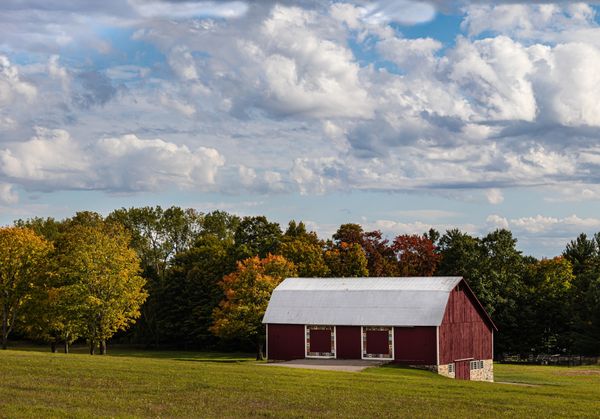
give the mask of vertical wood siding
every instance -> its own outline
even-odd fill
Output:
[[[337,326],[336,330],[337,358],[342,359],[361,359],[361,330],[360,326]]]
[[[437,361],[436,358],[436,327],[422,326],[424,327],[395,327],[394,332],[394,350],[395,354],[394,359],[394,363],[402,363],[414,365],[435,365]]]
[[[484,319],[471,297],[465,291],[461,282],[450,294],[442,323],[439,329],[440,364],[452,363],[457,360],[469,358],[480,359],[492,359],[493,355],[492,342],[492,328]]]
[[[268,324],[268,355],[270,360],[284,360],[301,359],[305,357],[305,334],[304,325],[280,324]]]

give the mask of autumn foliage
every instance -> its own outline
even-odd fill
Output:
[[[400,276],[433,276],[436,270],[441,256],[436,252],[436,248],[430,239],[424,236],[416,235],[399,235],[394,240],[392,248],[396,255],[398,262],[398,271]]]
[[[272,292],[277,285],[285,278],[296,276],[296,269],[294,265],[281,256],[269,255],[262,259],[257,256],[238,262],[236,271],[224,277],[220,284],[224,292],[225,297],[213,313],[214,323],[211,329],[216,335],[226,339],[244,339],[255,343],[257,348],[257,359],[262,359],[262,342],[265,334],[262,320]]]

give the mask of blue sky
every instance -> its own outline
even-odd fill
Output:
[[[458,228],[479,236],[498,227],[511,228],[525,254],[556,256],[579,232],[600,232],[600,101],[600,30],[597,4],[585,3],[420,2],[404,0],[308,2],[178,1],[27,1],[7,0],[0,3],[0,223],[35,216],[65,217],[84,209],[108,213],[114,208],[147,205],[178,205],[206,211],[222,209],[243,215],[263,214],[285,225],[289,219],[302,220],[326,238],[343,222],[356,222],[389,235]]]

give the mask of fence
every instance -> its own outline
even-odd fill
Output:
[[[526,356],[518,355],[505,354],[499,357],[499,362],[506,363],[548,365],[581,366],[579,365],[593,365],[600,364],[600,357],[573,355],[564,355],[536,354],[538,355],[531,354]]]

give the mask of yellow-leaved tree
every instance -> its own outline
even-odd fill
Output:
[[[73,224],[57,243],[57,272],[66,286],[65,290],[68,294],[71,307],[76,307],[77,321],[80,325],[79,333],[90,343],[90,354],[94,354],[98,344],[102,355],[106,352],[106,341],[118,331],[127,329],[140,315],[140,308],[148,295],[144,289],[145,281],[140,275],[140,261],[134,249],[130,247],[130,236],[121,225],[108,223],[97,223],[92,225]]]
[[[1,227],[0,232],[0,305],[2,309],[2,348],[6,350],[8,337],[14,327],[17,317],[25,301],[29,298],[36,284],[46,273],[48,260],[47,256],[53,246],[43,238],[28,228],[10,227]]]
[[[293,263],[281,256],[269,255],[265,258],[252,257],[238,262],[236,271],[224,277],[220,284],[226,297],[213,312],[214,323],[210,330],[216,335],[226,339],[238,339],[252,342],[256,345],[257,355],[257,360],[263,360],[263,342],[265,338],[265,330],[262,320],[273,290],[284,278],[297,276],[296,268]]]

